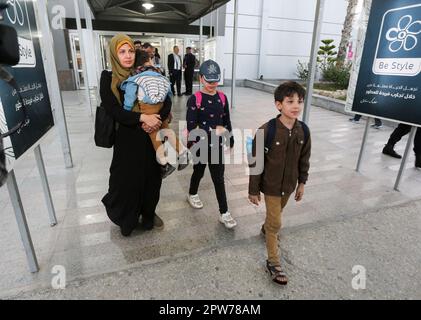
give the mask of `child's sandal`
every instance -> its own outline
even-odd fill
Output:
[[[286,274],[282,269],[280,265],[271,265],[269,261],[267,261],[267,268],[269,272],[273,282],[274,282],[280,285],[287,285],[288,281]]]

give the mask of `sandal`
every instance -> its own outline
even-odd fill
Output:
[[[267,261],[267,268],[271,276],[273,282],[274,282],[280,285],[287,285],[288,281],[286,274],[282,269],[280,265],[271,265],[269,261]]]

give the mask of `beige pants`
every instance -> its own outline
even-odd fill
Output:
[[[176,151],[179,156],[181,148],[180,142],[173,130],[165,130],[158,140],[157,137],[160,132],[156,131],[149,134],[158,159],[164,159],[165,155],[164,148],[160,148],[163,144],[162,139],[167,136],[170,144]],[[147,115],[158,114],[163,107],[163,103],[156,104],[152,105],[143,103],[140,103],[132,109],[135,112],[140,112]],[[162,122],[160,129],[169,129],[169,122],[170,121],[166,120]]]
[[[266,243],[268,255],[268,259],[271,264],[276,264],[276,265],[280,263],[280,255],[278,245],[278,234],[282,226],[282,212],[287,203],[289,199],[289,196],[279,197],[265,195],[265,201],[267,213],[266,214],[266,218],[264,226],[266,237]]]

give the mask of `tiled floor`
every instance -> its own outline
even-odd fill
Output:
[[[51,270],[56,265],[65,266],[68,280],[134,266],[138,263],[159,260],[172,255],[187,254],[197,249],[223,246],[234,239],[248,239],[257,235],[264,217],[263,207],[257,209],[249,205],[246,199],[248,184],[245,165],[228,165],[226,171],[226,181],[230,210],[239,223],[235,231],[227,231],[217,222],[218,210],[212,184],[207,172],[199,191],[206,208],[194,212],[185,200],[192,168],[174,174],[164,181],[158,212],[167,225],[164,231],[143,232],[138,230],[128,239],[120,237],[119,229],[110,223],[100,202],[108,187],[108,173],[111,157],[111,150],[96,148],[93,142],[93,121],[83,101],[84,94],[74,92],[63,92],[74,161],[74,169],[65,169],[59,138],[54,128],[41,144],[59,224],[53,228],[49,227],[48,215],[33,153],[26,155],[16,166],[16,173],[24,206],[41,270],[38,274],[29,274],[15,219],[6,188],[0,189],[0,209],[2,220],[0,231],[0,296],[26,288],[49,286],[52,278]],[[391,127],[371,131],[361,175],[355,171],[364,125],[350,123],[346,116],[318,108],[313,108],[310,121],[313,145],[310,177],[304,200],[299,204],[290,202],[284,216],[284,228],[318,222],[324,222],[335,217],[363,213],[371,209],[398,205],[421,197],[421,172],[413,168],[414,157],[412,153],[402,183],[401,192],[392,191],[399,168],[399,161],[382,155],[381,150],[391,132]],[[271,95],[250,89],[238,88],[237,107],[231,111],[234,128],[255,129],[276,114]],[[176,97],[173,108],[175,119],[184,119],[186,97]],[[405,138],[396,148],[402,154],[406,142]]]

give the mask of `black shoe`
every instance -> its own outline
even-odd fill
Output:
[[[153,229],[154,229],[154,224],[153,220],[152,222],[144,222],[143,219],[139,226],[140,226],[141,231],[142,230],[149,231]]]
[[[415,166],[417,169],[421,169],[421,155],[417,156],[416,154]]]
[[[179,93],[178,94],[179,97],[183,96],[183,94]]]
[[[162,230],[164,227],[164,223],[162,219],[157,215],[155,214],[154,218],[154,222],[153,227],[157,229],[158,230]]]
[[[186,168],[189,164],[189,153],[187,149],[186,151],[179,156],[178,161],[179,165],[178,166],[178,171],[180,171]]]
[[[122,236],[127,237],[129,237],[131,234],[133,230],[132,229],[128,229],[127,227],[120,226],[120,229]]]
[[[172,164],[167,163],[166,165],[161,165],[161,178],[164,179],[174,172],[176,168],[171,165]]]
[[[400,159],[403,157],[397,153],[396,152],[393,147],[394,146],[385,145],[382,152],[383,154],[388,155],[395,158]]]

